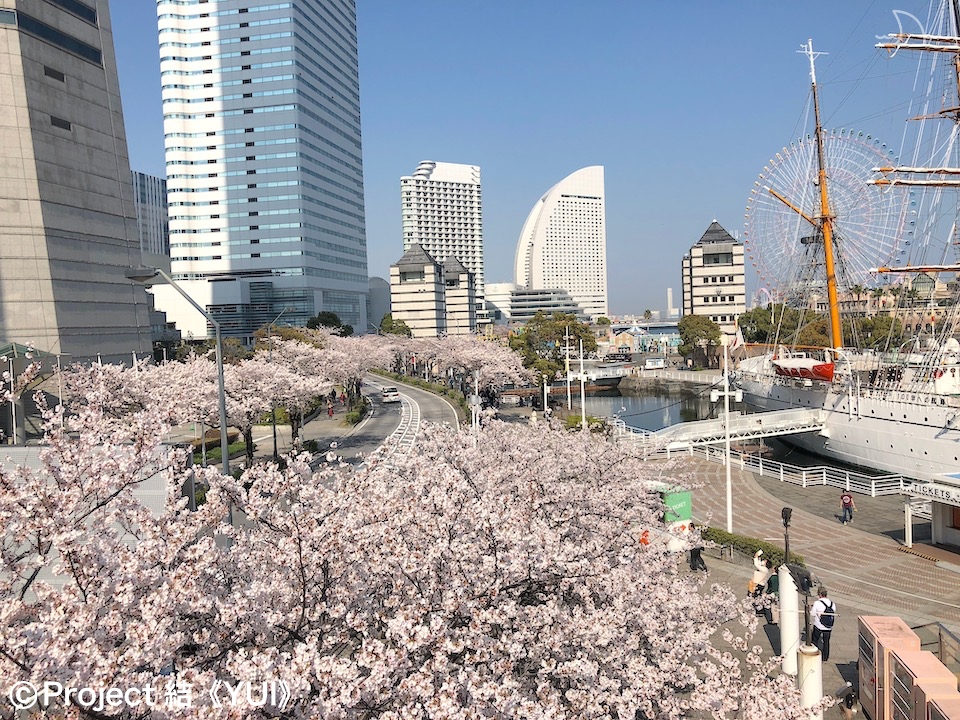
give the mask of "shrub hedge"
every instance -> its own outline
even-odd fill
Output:
[[[367,414],[369,407],[368,402],[364,397],[359,402],[353,405],[350,410],[346,413],[345,419],[348,424],[353,425],[357,425]]]
[[[772,561],[775,567],[781,565],[784,559],[784,550],[774,544],[754,538],[727,532],[718,528],[710,527],[701,528],[701,535],[703,539],[722,545],[731,545],[734,550],[750,557],[754,556],[758,550],[763,550],[764,558]],[[804,558],[791,550],[790,557],[790,563],[805,566]]]
[[[215,465],[221,463],[221,449],[219,443],[219,438],[217,438],[217,444],[207,449],[206,455],[207,465]],[[231,457],[237,454],[245,453],[246,445],[242,440],[238,442],[231,442],[228,446],[228,452]],[[194,465],[201,465],[203,457],[201,450],[195,450],[193,454]],[[228,441],[232,434],[228,432]]]

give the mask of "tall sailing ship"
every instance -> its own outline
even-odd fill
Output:
[[[953,336],[958,324],[956,292],[940,330],[900,347],[866,351],[844,347],[837,276],[842,269],[843,240],[838,241],[831,198],[830,168],[826,162],[812,43],[804,49],[809,56],[813,96],[817,165],[813,180],[816,211],[805,213],[771,186],[763,189],[796,212],[803,227],[795,241],[816,242],[823,263],[831,346],[820,351],[777,349],[764,355],[742,359],[734,378],[747,404],[759,410],[823,409],[825,420],[823,431],[791,436],[790,442],[808,451],[853,465],[901,475],[932,487],[956,488],[956,498],[960,500],[960,344]],[[892,52],[917,51],[948,59],[953,99],[944,94],[943,107],[926,114],[927,119],[949,123],[945,141],[938,146],[941,153],[960,143],[960,10],[955,0],[943,4],[944,33],[904,32],[893,34],[877,45]],[[877,167],[873,183],[877,192],[901,192],[900,186],[920,192],[937,187],[938,201],[946,201],[945,188],[960,189],[960,167],[950,165],[941,157],[930,166],[893,164]],[[899,274],[957,272],[960,266],[948,265],[899,266],[888,269]],[[957,235],[957,221],[946,234]],[[924,208],[942,214],[943,207]]]

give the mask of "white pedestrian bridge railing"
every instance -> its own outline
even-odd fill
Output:
[[[874,497],[884,495],[896,495],[913,481],[900,475],[873,476],[853,470],[829,466],[797,466],[766,458],[761,455],[730,449],[731,467],[804,487],[821,486],[830,486]],[[641,449],[645,460],[657,460],[689,456],[724,464],[726,459],[725,448],[703,443],[670,441],[665,443],[657,433],[629,427],[619,419],[611,419],[610,423],[614,428],[615,435],[623,441],[637,445]],[[769,417],[763,424],[768,424]]]

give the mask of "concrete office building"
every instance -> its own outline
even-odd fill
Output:
[[[482,321],[484,317],[484,259],[480,168],[476,166],[442,162],[422,161],[411,176],[401,177],[401,204],[403,247],[405,252],[414,244],[418,244],[440,263],[454,255],[473,276],[475,285],[476,316]]]
[[[403,321],[410,329],[413,337],[437,337],[441,335],[469,335],[476,331],[476,302],[474,277],[455,256],[450,256],[441,264],[419,244],[414,243],[390,269],[390,310],[394,321]]]
[[[368,321],[368,332],[377,333],[383,319],[390,311],[390,286],[388,280],[380,277],[370,277],[368,285],[368,299],[367,303]]]
[[[150,328],[145,293],[125,278],[126,267],[140,263],[132,188],[107,0],[0,0],[0,333],[0,341],[32,344],[40,351],[68,355],[76,361],[95,359],[130,361],[132,351],[141,354],[150,351]]]
[[[249,340],[255,331],[284,311],[284,322],[301,325],[320,311],[331,311],[358,330],[366,327],[368,278],[364,212],[356,19],[354,0],[292,0],[281,3],[236,0],[202,3],[161,0],[157,4],[170,224],[172,277],[222,324],[225,334]],[[204,319],[169,287],[156,285],[158,305],[176,319],[178,327],[198,338],[213,334]]]
[[[746,310],[746,295],[744,253],[743,244],[736,240],[714,219],[701,238],[684,257],[682,262],[683,284],[683,315],[705,315],[718,324],[725,334],[734,335],[736,331],[736,318]]]
[[[412,338],[437,337],[445,333],[447,328],[446,319],[445,288],[442,265],[418,244],[414,243],[390,269],[391,312],[393,321],[403,321],[410,330]]]
[[[443,263],[444,291],[444,296],[446,311],[446,331],[448,335],[470,335],[475,333],[477,325],[476,304],[476,291],[474,277],[455,256],[449,255]]]
[[[603,166],[591,166],[574,172],[545,193],[531,210],[520,233],[515,259],[515,284],[532,290],[563,289],[592,318],[608,315],[604,181]]]
[[[137,221],[139,242],[144,264],[150,266],[161,266],[165,271],[170,272],[170,251],[166,179],[133,170],[132,175],[134,205]]]

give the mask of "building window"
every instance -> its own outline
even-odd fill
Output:
[[[44,75],[61,82],[65,82],[65,74],[48,66],[44,66]]]
[[[98,49],[29,16],[19,11],[16,15],[18,23],[20,29],[66,51],[76,55],[97,65],[102,65],[102,55]]]
[[[71,123],[66,120],[59,118],[55,116],[50,116],[51,125],[69,131],[73,129]]]
[[[960,507],[952,507],[951,512],[950,527],[956,529],[960,529]]]
[[[95,9],[77,0],[49,0],[47,1],[62,8],[82,19],[94,25],[97,25],[97,14]]]

